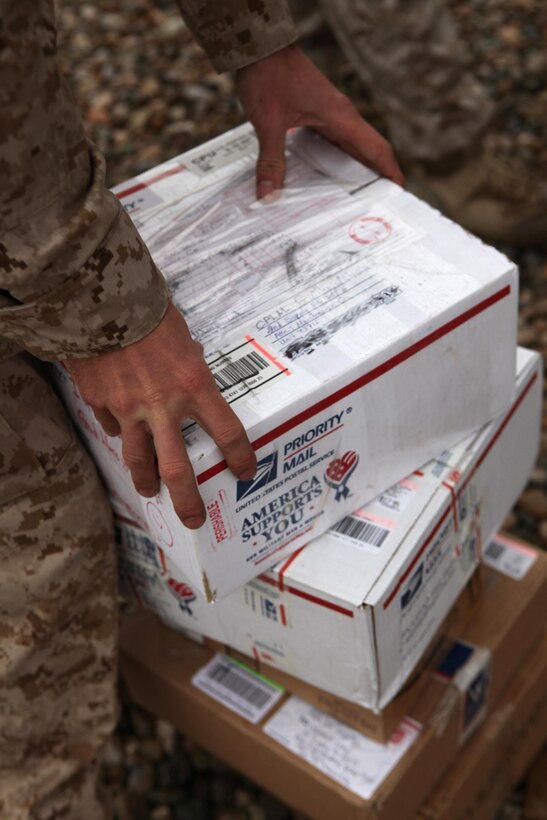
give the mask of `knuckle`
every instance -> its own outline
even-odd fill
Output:
[[[185,463],[181,461],[174,461],[166,464],[165,463],[160,466],[160,475],[162,479],[166,484],[175,483],[188,477],[188,469]]]
[[[178,504],[176,509],[177,515],[183,520],[193,518],[200,518],[203,514],[203,510],[200,504],[188,504],[182,505]]]
[[[127,395],[123,394],[119,394],[111,398],[109,409],[115,417],[129,417],[132,413],[134,409],[134,401]]]
[[[235,445],[243,442],[244,435],[244,431],[242,426],[236,423],[232,423],[217,430],[214,437],[217,444],[221,448]]]
[[[257,163],[257,170],[259,174],[270,171],[271,172],[278,172],[284,169],[284,158],[282,157],[264,156],[266,157],[260,157]]]
[[[188,363],[179,379],[179,387],[185,394],[192,395],[201,392],[205,386],[209,383],[211,377],[210,373],[202,359],[191,363]]]
[[[137,468],[150,465],[152,462],[150,455],[142,451],[123,449],[123,456],[125,461],[128,466]]]

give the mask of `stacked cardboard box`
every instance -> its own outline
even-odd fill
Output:
[[[120,440],[107,438],[62,367],[58,382],[109,488],[118,523],[121,577],[126,594],[161,617],[163,626],[148,614],[127,624],[123,639],[125,673],[134,695],[312,817],[411,818],[490,709],[505,738],[517,730],[502,708],[523,709],[523,691],[541,711],[546,662],[533,655],[534,645],[544,645],[546,560],[526,547],[490,539],[521,491],[533,466],[538,448],[542,382],[540,356],[515,347],[517,272],[508,260],[393,184],[377,177],[316,135],[297,130],[289,136],[286,188],[273,200],[253,200],[256,139],[247,125],[123,185],[117,194],[140,229],[206,357],[220,390],[244,423],[258,457],[258,473],[251,482],[236,481],[212,440],[189,419],[182,430],[209,516],[200,531],[187,531],[177,518],[165,486],[154,500],[137,495],[122,457]],[[450,785],[433,797],[427,811],[445,814]],[[530,674],[525,684],[515,677],[524,663]],[[476,756],[493,754],[484,737]],[[477,577],[481,555],[489,566]],[[205,645],[190,644],[181,630]]]
[[[316,135],[298,130],[288,138],[286,186],[276,201],[254,201],[254,168],[258,146],[250,126],[243,126],[126,184],[117,194],[140,229],[194,335],[202,344],[220,390],[244,423],[258,456],[259,471],[252,482],[236,482],[214,442],[190,419],[182,429],[208,514],[204,527],[188,531],[177,518],[165,486],[154,500],[138,496],[123,462],[120,440],[106,437],[62,367],[59,371],[60,386],[120,511],[136,521],[164,550],[192,588],[212,600],[230,593],[317,536],[507,407],[514,390],[517,294],[517,273],[512,262],[397,186],[377,176]]]
[[[482,592],[471,606],[467,626],[454,625],[435,661],[421,673],[428,680],[388,744],[380,744],[312,705],[301,685],[298,695],[228,656],[217,654],[173,631],[149,613],[137,613],[129,618],[122,630],[122,670],[134,700],[168,720],[232,766],[242,771],[294,808],[317,820],[337,818],[408,820],[416,817],[442,820],[471,817],[487,820],[539,749],[547,734],[547,645],[546,634],[547,555],[506,539],[495,540],[489,560],[499,568],[483,567]]]
[[[519,349],[515,398],[504,414],[382,494],[379,498],[337,523],[333,529],[236,592],[210,606],[177,573],[167,553],[127,520],[120,520],[120,567],[126,593],[156,612],[175,628],[198,632],[329,693],[373,712],[384,710],[412,675],[479,562],[482,538],[488,539],[505,517],[525,483],[537,453],[542,380],[539,355]]]

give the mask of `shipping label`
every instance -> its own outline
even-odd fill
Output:
[[[420,725],[409,719],[403,720],[388,744],[380,744],[303,701],[299,697],[291,696],[264,726],[264,731],[286,748],[349,790],[366,800],[370,799],[378,788],[403,757],[419,735]]]
[[[515,580],[523,579],[535,562],[537,558],[535,551],[498,533],[493,537],[484,550],[482,558],[485,564]]]
[[[236,713],[245,718],[252,723],[258,723],[273,707],[282,698],[284,691],[282,687],[250,669],[246,665],[219,653],[214,656],[210,662],[196,673],[192,679],[193,685]]]

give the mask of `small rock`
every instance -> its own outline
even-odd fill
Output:
[[[257,803],[253,802],[248,804],[245,808],[247,815],[247,820],[266,820],[266,815],[263,809],[257,804]]]
[[[108,111],[104,109],[91,106],[87,109],[86,116],[86,121],[93,125],[107,124],[110,119]]]
[[[138,765],[130,771],[127,784],[128,791],[134,794],[141,795],[148,795],[154,784],[154,776],[153,767],[147,763]]]
[[[116,820],[134,820],[129,807],[127,797],[125,794],[118,794],[113,799],[113,809]]]
[[[234,793],[234,804],[238,807],[244,807],[248,806],[251,802],[252,798],[248,791],[241,788],[237,788]]]
[[[161,86],[159,81],[156,77],[152,76],[148,76],[140,83],[140,91],[143,96],[148,97],[154,97],[161,93]]]
[[[536,519],[542,519],[547,518],[547,495],[543,490],[537,489],[529,489],[524,492],[519,499],[518,506],[521,511],[530,516]]]
[[[536,467],[532,472],[530,476],[530,482],[533,484],[543,486],[547,483],[547,470],[539,467]]]
[[[141,751],[144,757],[154,762],[159,762],[162,758],[164,753],[160,741],[155,738],[145,738],[140,745]]]
[[[234,782],[232,778],[223,776],[214,776],[211,786],[211,795],[213,803],[217,806],[221,808],[231,803],[233,799],[234,789]]]
[[[139,156],[141,160],[150,161],[157,161],[161,160],[163,151],[162,146],[156,143],[153,143],[146,146],[141,150],[139,152]]]
[[[150,812],[150,820],[171,820],[172,816],[171,810],[168,806],[160,805],[153,808]]]
[[[130,711],[131,723],[135,734],[140,738],[145,738],[152,737],[154,733],[154,719],[145,711],[133,706]]]
[[[501,27],[499,31],[499,36],[503,43],[509,46],[519,46],[522,40],[522,31],[519,25],[512,24],[508,24]]]
[[[176,806],[175,815],[176,820],[211,820],[211,815],[210,808],[206,803],[195,798],[191,798],[182,804]]]
[[[510,531],[514,529],[517,524],[518,519],[516,514],[512,510],[506,517],[503,522],[502,527],[503,531]]]
[[[266,820],[289,820],[290,815],[288,808],[274,797],[264,792],[259,795],[258,800],[260,806],[263,810],[265,814]]]
[[[194,767],[198,772],[202,772],[207,771],[210,767],[210,757],[208,753],[203,750],[195,748],[191,754],[191,761]]]
[[[536,335],[532,327],[525,327],[518,330],[518,344],[527,347],[533,345],[536,339]]]
[[[176,730],[169,722],[159,719],[156,724],[156,736],[160,742],[165,754],[172,754],[174,751],[176,746],[177,734]]]
[[[112,766],[122,764],[124,759],[124,752],[120,738],[117,736],[111,736],[108,740],[103,749],[102,756],[102,762],[107,766]]]
[[[215,814],[215,820],[247,820],[247,815],[245,810],[238,808],[226,808],[219,811]]]

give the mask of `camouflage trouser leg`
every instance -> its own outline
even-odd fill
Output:
[[[403,162],[437,161],[466,152],[482,134],[492,115],[494,106],[486,91],[467,70],[465,64],[465,47],[443,0],[320,0],[321,7],[343,50],[371,92],[386,121],[391,142]]]
[[[97,754],[113,727],[116,716],[115,684],[116,664],[116,590],[114,554],[110,512],[91,461],[73,435],[61,403],[28,358],[22,354],[0,364],[0,820],[98,820],[107,816],[95,796],[94,779]]]

